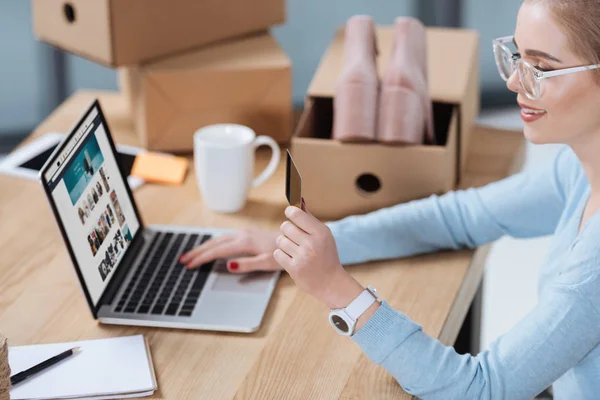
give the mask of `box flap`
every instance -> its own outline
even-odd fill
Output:
[[[292,66],[288,57],[275,40],[269,33],[260,33],[262,34],[249,36],[239,39],[226,41],[190,52],[145,65],[144,69],[155,71],[172,69],[178,71],[188,68],[192,68],[196,71],[224,70],[272,68],[288,68]]]
[[[459,104],[465,98],[474,58],[478,53],[478,33],[473,30],[445,28],[427,28],[428,56],[428,68],[429,90],[432,99],[436,101]],[[343,66],[344,30],[340,29],[323,57],[310,85],[307,94],[314,97],[333,97],[335,84]],[[394,26],[382,26],[377,28],[377,39],[379,52],[378,65],[379,73],[382,77],[389,61],[393,44]]]
[[[466,168],[466,175],[471,176],[475,175],[480,176],[493,176],[497,179],[501,179],[506,176],[519,171],[523,165],[526,146],[526,142],[522,129],[508,129],[490,126],[476,122],[472,127],[471,140]]]

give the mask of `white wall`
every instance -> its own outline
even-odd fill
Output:
[[[0,5],[0,132],[18,130],[38,124],[43,106],[43,97],[41,76],[38,72],[40,67],[38,58],[39,46],[35,41],[32,33],[29,1],[15,0],[3,0]]]
[[[463,6],[461,18],[462,25],[467,28],[475,29],[479,32],[480,38],[480,55],[481,87],[486,90],[500,89],[506,86],[498,74],[493,55],[492,46],[492,39],[499,37],[513,35],[516,24],[516,17],[522,0],[463,0]]]

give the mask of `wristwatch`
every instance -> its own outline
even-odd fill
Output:
[[[377,290],[370,286],[369,285],[361,294],[346,307],[342,309],[335,309],[330,311],[329,318],[330,323],[337,332],[345,336],[352,336],[354,332],[358,318],[378,299]]]

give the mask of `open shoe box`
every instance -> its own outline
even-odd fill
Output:
[[[311,214],[324,219],[335,219],[354,214],[360,214],[455,188],[464,170],[470,134],[473,122],[479,111],[478,34],[470,30],[441,28],[427,28],[429,92],[433,102],[434,124],[437,145],[399,146],[374,143],[344,143],[331,139],[334,87],[342,68],[344,35],[342,29],[338,32],[322,60],[309,87],[304,110],[292,140],[292,154],[302,176],[304,197]],[[378,67],[381,76],[387,66],[393,42],[393,27],[377,27],[377,35],[379,52]]]

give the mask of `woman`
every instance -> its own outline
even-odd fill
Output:
[[[494,42],[500,73],[506,75],[508,88],[516,93],[525,125],[524,136],[533,143],[563,143],[568,144],[550,164],[531,172],[519,174],[481,188],[454,192],[404,204],[325,225],[298,208],[288,206],[280,232],[243,232],[213,240],[185,255],[182,261],[192,268],[213,258],[252,253],[255,257],[230,260],[229,270],[243,272],[255,269],[285,269],[300,287],[332,308],[347,307],[364,289],[343,269],[342,264],[360,263],[369,260],[402,257],[444,249],[472,248],[497,239],[505,234],[517,237],[531,237],[554,234],[552,245],[540,277],[538,305],[514,328],[477,356],[461,355],[424,334],[419,326],[384,302],[375,302],[359,319],[353,338],[373,362],[383,365],[409,393],[425,399],[525,399],[533,397],[553,383],[555,399],[600,399],[600,212],[600,83],[600,70],[594,70],[600,62],[600,3],[592,0],[525,0],[519,12],[514,39],[519,51],[513,55],[505,46],[512,39],[504,38]],[[538,84],[533,74],[544,75]]]

